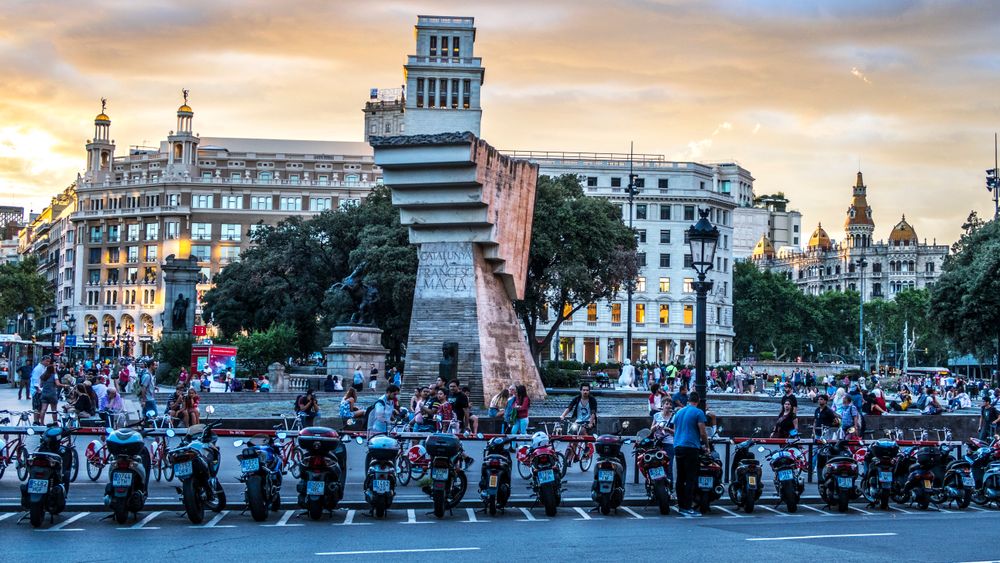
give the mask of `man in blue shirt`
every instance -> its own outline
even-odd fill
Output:
[[[704,412],[696,406],[700,403],[700,395],[696,392],[690,392],[687,405],[676,412],[674,416],[674,451],[677,469],[677,482],[676,486],[679,512],[688,516],[695,516],[700,514],[691,508],[698,476],[699,462],[699,455],[702,450],[709,451],[709,441],[706,431],[707,418]]]

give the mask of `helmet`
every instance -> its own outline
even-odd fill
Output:
[[[531,442],[532,449],[535,449],[543,447],[547,447],[550,445],[549,436],[544,432],[540,431],[535,433],[532,437]]]
[[[492,448],[497,448],[501,447],[504,443],[504,439],[503,438],[495,437],[497,438],[493,438],[488,442],[488,446]]]

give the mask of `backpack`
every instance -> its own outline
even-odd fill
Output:
[[[377,404],[382,403],[383,407],[387,404],[385,402],[382,398],[378,398],[373,404],[368,406],[365,411],[365,420],[369,419],[370,414]]]

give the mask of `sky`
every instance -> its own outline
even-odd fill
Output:
[[[954,242],[970,209],[990,216],[993,204],[984,186],[984,171],[994,163],[993,135],[1000,127],[1000,2],[982,1],[630,0],[519,0],[460,2],[309,0],[169,0],[0,0],[0,57],[4,76],[0,98],[0,204],[40,209],[85,167],[85,145],[104,96],[119,152],[132,145],[156,145],[173,128],[182,88],[190,89],[195,131],[205,136],[346,140],[363,140],[363,107],[370,87],[399,87],[406,55],[412,53],[416,14],[475,16],[478,31],[475,49],[487,69],[483,91],[483,138],[500,149],[627,152],[631,140],[637,152],[663,154],[672,160],[737,161],[754,175],[757,195],[782,191],[802,214],[806,236],[819,221],[839,240],[857,169],[863,170],[880,240],[905,213],[921,239]]]

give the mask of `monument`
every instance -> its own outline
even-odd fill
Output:
[[[168,255],[162,266],[165,291],[164,299],[163,330],[164,334],[180,334],[191,335],[195,323],[196,303],[197,299],[196,286],[200,270],[195,257],[180,259],[173,255]]]
[[[411,55],[406,66],[407,94],[404,118],[406,136],[369,138],[403,224],[408,226],[410,241],[419,246],[419,262],[407,348],[404,378],[424,385],[446,371],[472,388],[472,395],[485,401],[510,384],[524,384],[533,398],[545,397],[544,390],[512,303],[524,295],[538,169],[534,164],[504,156],[479,137],[481,111],[478,95],[484,72],[480,59],[473,57],[474,20],[466,17],[417,16],[417,55]]]
[[[350,297],[354,306],[349,323],[331,328],[331,342],[324,350],[327,362],[326,374],[340,376],[346,388],[351,383],[355,368],[360,366],[365,378],[365,389],[368,389],[368,378],[372,363],[379,371],[377,382],[379,392],[386,384],[385,375],[385,358],[388,351],[381,344],[382,330],[374,326],[372,318],[372,309],[378,298],[378,289],[363,282],[367,264],[363,262],[356,267],[352,273],[341,281],[331,286],[330,291],[342,291]]]

